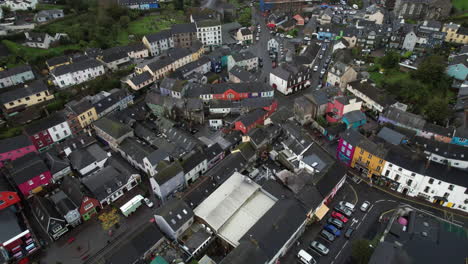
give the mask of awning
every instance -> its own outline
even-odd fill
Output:
[[[315,212],[315,216],[320,220],[324,217],[329,210],[329,208],[324,204]]]

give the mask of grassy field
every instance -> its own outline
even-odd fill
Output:
[[[128,26],[127,30],[122,32],[128,35],[142,36],[148,34],[154,33],[166,29],[170,28],[171,25],[174,24],[184,23],[184,16],[182,11],[174,11],[174,13],[170,15],[151,15],[143,17],[131,22]]]
[[[36,9],[36,10],[41,11],[39,10],[44,10],[59,9],[63,9],[66,7],[61,5],[46,4],[42,3],[44,4],[37,4]]]
[[[39,58],[49,57],[63,55],[63,52],[67,50],[79,50],[80,46],[76,44],[74,45],[63,45],[47,49],[32,48],[24,46],[20,44],[7,40],[3,40],[2,43],[9,49],[11,53],[15,54],[17,56],[22,57],[26,61],[35,61]]]
[[[468,11],[468,1],[466,0],[452,0],[452,3],[458,11]]]

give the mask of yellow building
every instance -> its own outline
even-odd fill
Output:
[[[351,164],[351,167],[355,168],[359,170],[364,174],[371,178],[373,175],[380,176],[384,167],[386,161],[383,158],[385,157],[386,151],[383,146],[377,144],[367,139],[363,140],[356,146]]]
[[[84,99],[80,100],[82,101],[76,101],[74,100],[70,102],[66,105],[69,110],[75,115],[82,128],[86,127],[98,119],[98,116],[95,107],[88,101]]]
[[[54,98],[54,95],[49,91],[47,86],[43,82],[39,81],[35,81],[35,82],[28,84],[23,87],[19,88],[3,93],[0,97],[0,101],[4,108],[7,112],[16,109],[23,107],[25,108],[51,100]]]
[[[55,68],[60,66],[67,65],[71,63],[71,61],[70,57],[66,56],[59,56],[50,59],[46,61],[46,64],[49,70],[50,71],[51,71]]]
[[[459,24],[455,24],[451,22],[449,23],[444,25],[442,29],[443,32],[447,33],[445,39],[446,42],[456,43],[463,44],[468,44],[468,28],[460,26]]]

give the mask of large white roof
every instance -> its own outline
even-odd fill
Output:
[[[263,192],[258,184],[252,181],[246,176],[236,172],[230,177],[194,210],[195,215],[204,220],[221,237],[234,246],[238,246],[238,241],[275,203],[276,199]]]

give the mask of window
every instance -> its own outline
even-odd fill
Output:
[[[44,180],[45,179],[45,175],[41,174],[40,177],[41,180]]]
[[[412,182],[412,181],[410,178],[407,182],[407,185],[410,186],[411,186]]]
[[[368,159],[372,159],[372,154],[369,154],[368,157]]]
[[[366,166],[369,166],[370,162],[371,161],[366,161]]]
[[[415,174],[416,173],[411,173],[411,177],[412,175],[414,178]]]
[[[35,183],[31,180],[29,180],[28,183],[29,185],[33,185]]]
[[[92,208],[93,206],[93,204],[91,203],[89,203],[84,206],[84,210],[86,211]]]
[[[451,190],[455,189],[454,188],[454,185],[449,185],[448,189]]]
[[[432,179],[429,179],[428,183],[431,184],[433,184],[434,180],[435,179],[430,178]]]
[[[379,171],[380,171],[381,167],[379,166],[377,166],[376,170]]]
[[[343,152],[344,154],[345,150],[345,146],[342,146],[341,148],[341,152]]]
[[[364,150],[362,149],[361,148],[360,154],[363,155],[364,154]]]
[[[47,135],[47,131],[43,131],[42,133],[44,137],[45,136]]]
[[[343,141],[343,145],[346,146],[347,146],[347,143],[344,139]]]
[[[13,200],[15,198],[11,195],[9,195],[8,198],[9,200]]]
[[[446,192],[446,194],[445,192],[443,197],[445,198],[448,198],[450,194]]]
[[[385,176],[388,176],[390,172],[391,171],[387,170],[386,169]]]
[[[394,180],[397,181],[400,179],[400,175],[398,174],[397,173]]]
[[[402,171],[402,168],[398,168],[398,171]]]
[[[379,161],[379,164],[382,164],[383,162],[383,160],[381,158]]]
[[[430,189],[429,186],[426,186],[424,190],[425,193],[428,193]]]

